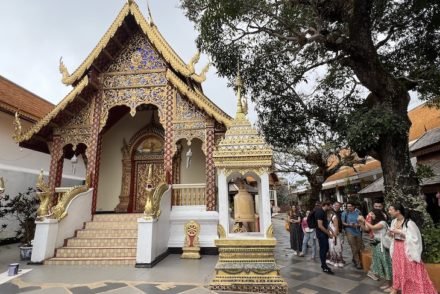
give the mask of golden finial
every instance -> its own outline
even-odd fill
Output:
[[[22,128],[20,119],[18,110],[16,113],[15,111],[14,128],[15,129],[14,132],[13,139],[17,142],[19,142],[21,138],[22,134]]]
[[[3,177],[0,177],[0,195],[4,193],[5,189],[5,186]]]
[[[237,89],[237,108],[236,117],[243,117],[244,115],[243,107],[242,102],[241,91],[243,86],[243,82],[241,78],[240,73],[239,64],[238,64],[236,80],[235,81],[235,85]]]
[[[70,75],[66,67],[63,62],[62,57],[60,57],[59,62],[59,70],[62,75],[62,81],[66,80]]]
[[[198,50],[195,54],[190,60],[187,66],[191,74],[195,73],[195,64],[199,61],[200,57],[200,53]]]
[[[210,67],[211,63],[209,61],[204,68],[202,70],[198,76],[195,80],[200,83],[204,82],[206,79],[206,75]]]
[[[149,3],[149,0],[147,0],[147,5],[148,13],[150,21],[150,24],[154,25],[152,24],[154,24],[152,15]]]

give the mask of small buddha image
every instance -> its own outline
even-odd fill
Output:
[[[154,153],[161,152],[163,149],[163,144],[158,138],[154,137],[147,137],[139,146],[137,150],[142,153]]]

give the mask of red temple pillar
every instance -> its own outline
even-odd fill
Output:
[[[165,127],[164,125],[165,133],[164,160],[164,170],[167,184],[173,184],[173,160],[172,162],[173,156],[173,125],[172,121],[173,117],[173,108],[175,96],[175,89],[171,86],[167,86],[167,94],[164,114]]]
[[[205,141],[206,147],[206,168],[205,166],[206,172],[206,206],[208,211],[212,211],[216,210],[216,204],[215,181],[215,168],[213,158],[213,153],[215,145],[215,138],[214,125],[207,125],[206,132],[206,143]]]
[[[87,166],[87,170],[86,175],[90,177],[90,184],[93,189],[92,213],[96,213],[97,194],[98,190],[99,172],[102,139],[100,133],[100,118],[101,112],[102,94],[101,92],[94,96],[94,102],[93,119],[91,129],[91,137],[86,151],[88,160]]]
[[[60,186],[62,178],[63,164],[64,160],[63,151],[63,139],[59,136],[54,136],[51,146],[50,150],[51,158],[49,174],[49,187],[52,192],[54,192],[56,187]]]

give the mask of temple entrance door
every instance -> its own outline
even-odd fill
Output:
[[[156,186],[165,180],[164,171],[164,156],[163,148],[164,144],[163,139],[155,134],[149,134],[140,140],[132,150],[131,179],[132,184],[130,188],[130,199],[128,207],[128,212],[144,212],[144,208],[146,199],[145,190],[149,165],[153,165],[153,185]]]

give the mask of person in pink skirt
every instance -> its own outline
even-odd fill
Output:
[[[389,234],[392,239],[390,247],[390,254],[392,259],[393,283],[391,293],[396,294],[398,290],[402,290],[402,294],[438,294],[429,277],[421,258],[422,250],[422,240],[420,232],[415,222],[410,219],[406,210],[402,204],[394,204],[389,207],[388,211],[393,220],[389,232]]]

